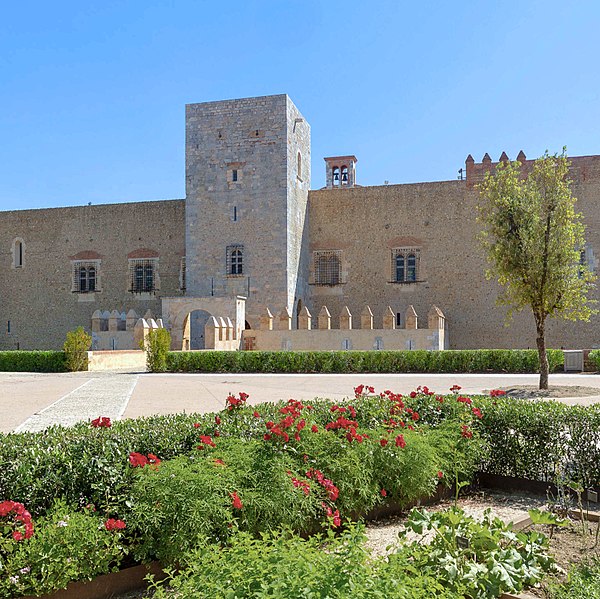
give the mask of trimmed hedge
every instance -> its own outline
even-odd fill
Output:
[[[489,372],[531,373],[538,372],[538,350],[453,350],[435,351],[415,350],[411,351],[327,351],[312,352],[308,351],[232,351],[170,352],[167,356],[167,370],[173,372],[231,373],[466,373]],[[548,350],[548,359],[551,372],[561,369],[565,361],[562,350]]]
[[[600,488],[600,403],[589,406],[570,406],[554,401],[536,401],[498,398],[494,401],[487,400],[482,408],[485,416],[479,423],[480,434],[487,446],[487,456],[482,464],[482,471],[492,474],[519,477],[541,482],[576,482],[587,488]]]
[[[0,371],[7,372],[67,372],[64,351],[24,351],[16,350],[14,351],[0,351]]]

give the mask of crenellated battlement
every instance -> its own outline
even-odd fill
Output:
[[[305,305],[297,317],[297,328],[293,329],[293,317],[286,307],[275,316],[267,306],[260,317],[260,330],[244,330],[244,348],[256,350],[310,350],[314,351],[341,350],[370,350],[375,349],[404,350],[409,349],[441,350],[448,348],[448,334],[446,318],[441,310],[436,306],[432,306],[427,315],[427,328],[418,328],[418,316],[413,306],[409,305],[405,312],[404,327],[400,328],[396,326],[396,315],[389,306],[381,316],[382,328],[374,328],[374,315],[368,304],[355,316],[345,305],[334,320],[327,306],[322,306],[316,319]]]
[[[594,155],[592,156],[585,156],[569,157],[570,167],[570,176],[574,184],[578,184],[590,180],[596,180],[600,181],[600,156]],[[476,163],[474,159],[470,153],[465,160],[466,170],[466,181],[468,186],[472,186],[482,181],[487,172],[494,172],[499,164],[503,162],[505,163],[511,160],[504,150],[500,156],[498,161],[494,162],[486,151],[480,163]],[[514,160],[521,163],[524,174],[528,174],[536,160],[528,159],[522,149]]]

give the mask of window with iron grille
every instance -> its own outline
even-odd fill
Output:
[[[419,281],[419,273],[420,251],[418,248],[393,248],[391,256],[391,264],[392,282],[399,283],[412,283]]]
[[[153,258],[151,259],[129,259],[129,291],[135,293],[144,293],[158,291],[158,259]]]
[[[90,293],[100,291],[100,260],[88,261],[72,261],[72,291],[76,293]]]
[[[341,250],[328,250],[324,251],[317,251],[313,252],[314,280],[314,285],[325,285],[334,286],[342,283],[342,269]]]
[[[239,276],[244,274],[244,268],[243,259],[244,249],[243,245],[232,245],[227,247],[226,253],[227,259],[227,276]]]

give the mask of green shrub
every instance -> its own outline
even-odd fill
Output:
[[[451,373],[492,372],[538,372],[538,350],[454,350],[434,351],[416,350],[412,351],[321,351],[317,352],[261,351],[228,352],[222,351],[188,352],[169,352],[166,358],[166,369],[173,372],[210,372],[315,373],[366,373],[373,372],[382,373],[405,372],[426,373],[430,372]],[[548,356],[551,372],[561,368],[565,360],[561,350],[548,350]]]
[[[87,370],[88,365],[87,352],[90,348],[92,343],[92,337],[86,333],[82,326],[76,329],[68,332],[66,338],[63,348],[65,356],[65,364],[68,370],[74,372]]]
[[[163,328],[152,329],[147,332],[144,344],[144,348],[146,352],[146,359],[147,369],[151,372],[163,372],[167,370],[167,355],[170,349],[171,339],[169,331]]]
[[[0,351],[0,371],[7,372],[63,372],[67,370],[65,362],[65,354],[61,351],[22,351]]]
[[[187,567],[169,580],[170,590],[158,589],[154,599],[166,599],[174,595],[182,599],[220,599],[226,597],[275,597],[279,599],[351,597],[413,599],[461,599],[461,595],[448,590],[433,576],[418,574],[409,568],[394,568],[382,558],[372,559],[365,545],[366,538],[362,524],[348,527],[339,537],[330,532],[325,536],[316,536],[306,539],[284,532],[269,534],[257,539],[246,533],[238,533],[228,546],[204,543],[184,557]]]
[[[600,371],[600,350],[592,350],[589,354],[588,359],[594,364],[595,364],[596,371]]]

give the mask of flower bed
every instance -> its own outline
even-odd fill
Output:
[[[357,518],[392,501],[403,507],[434,492],[439,484],[460,486],[469,481],[479,465],[501,465],[502,456],[493,447],[501,446],[506,432],[501,420],[517,437],[535,429],[520,417],[521,403],[500,397],[474,398],[462,396],[456,385],[449,396],[436,395],[424,386],[405,397],[387,390],[377,395],[373,388],[360,384],[353,399],[336,406],[325,400],[246,406],[247,394],[229,395],[226,409],[218,414],[157,417],[112,423],[102,416],[71,428],[54,427],[42,433],[0,435],[0,498],[19,503],[32,515],[33,536],[28,539],[13,536],[25,522],[0,520],[0,569],[0,597],[47,592],[65,585],[70,580],[88,579],[132,561],[160,559],[166,564],[180,562],[185,551],[193,551],[200,540],[226,545],[241,531],[256,537],[263,533],[286,529],[302,535],[313,534],[324,525],[337,529],[346,518]],[[579,450],[595,448],[594,409],[569,411],[566,407],[556,428],[576,421],[590,433],[573,440]],[[549,456],[536,454],[555,446],[565,435],[549,437],[543,427],[537,432],[547,440],[534,445],[532,451],[515,443],[510,450],[536,463]],[[595,466],[584,460],[571,471],[593,479]],[[559,455],[571,456],[572,448]]]

